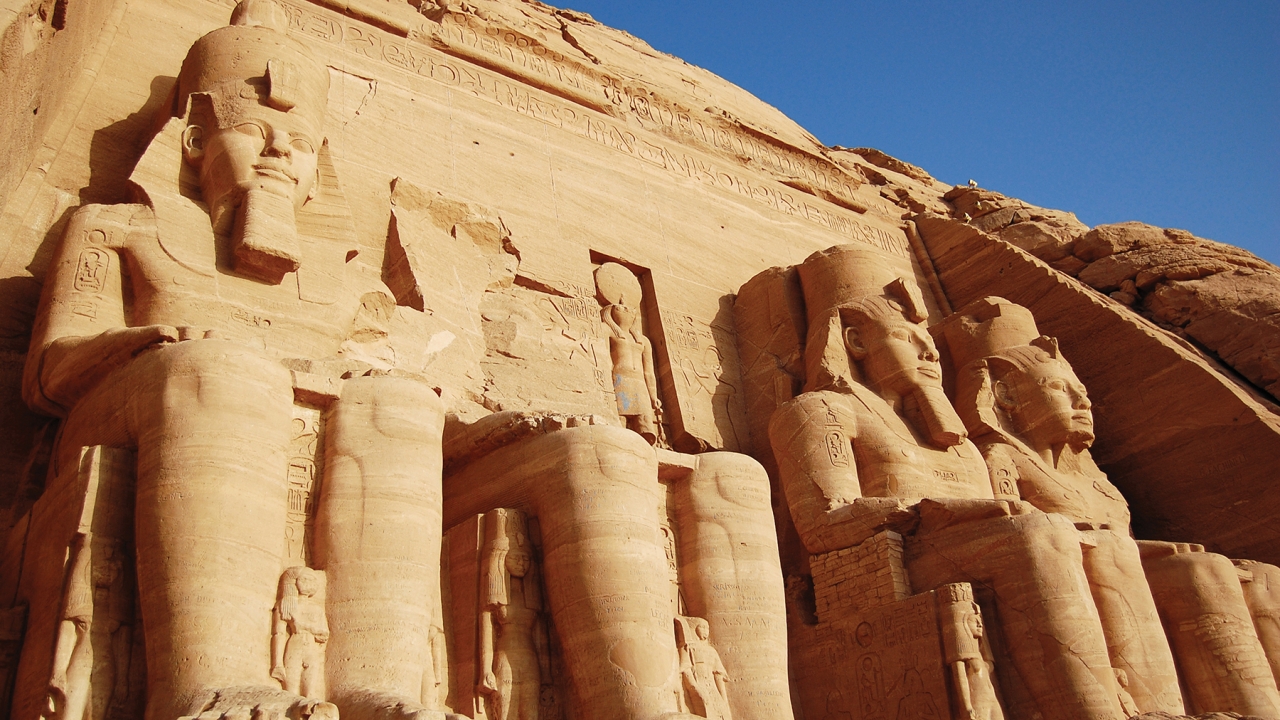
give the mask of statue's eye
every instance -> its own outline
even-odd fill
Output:
[[[238,132],[264,141],[266,136],[265,130],[261,125],[255,122],[247,122],[236,125],[234,129]]]
[[[1046,386],[1053,390],[1065,392],[1066,388],[1066,384],[1061,380],[1057,379],[1047,381]]]
[[[311,154],[315,152],[313,143],[305,137],[295,136],[291,141],[291,145],[294,150],[302,153]]]
[[[911,340],[910,335],[906,331],[900,330],[895,330],[890,333],[890,337],[901,341],[908,342]]]

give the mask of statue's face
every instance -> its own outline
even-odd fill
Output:
[[[1087,447],[1094,441],[1093,417],[1086,389],[1068,365],[1055,358],[1036,364],[1024,371],[1010,371],[1002,381],[1008,385],[1007,393],[1011,400],[1010,415],[1017,433],[1027,439],[1033,447],[1048,447],[1068,444]]]
[[[507,554],[505,563],[507,570],[512,577],[525,577],[530,569],[531,563],[531,558],[529,554],[523,552],[513,551]]]
[[[318,590],[318,584],[314,576],[309,573],[300,573],[296,580],[296,586],[298,591],[301,596],[308,597],[314,596]]]
[[[196,146],[194,156],[189,149],[188,158],[194,157],[200,169],[201,186],[206,202],[214,208],[230,199],[235,201],[249,190],[260,189],[291,199],[295,208],[300,208],[312,194],[317,180],[318,135],[299,114],[282,112],[253,102],[232,126],[209,131],[203,128],[191,128],[187,134],[196,136],[186,144]]]
[[[872,385],[904,394],[919,386],[941,386],[941,367],[937,350],[931,337],[923,325],[910,322],[903,317],[884,321],[863,323],[861,328],[846,327],[846,345],[854,359],[860,361],[865,377]]]

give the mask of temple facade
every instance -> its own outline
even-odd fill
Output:
[[[951,186],[876,149],[829,147],[742,89],[577,12],[510,0],[0,0],[0,394],[0,715],[15,720],[1120,720],[1138,717],[1280,717],[1280,324],[1280,270],[1240,249],[1140,223],[1097,226],[975,186]]]

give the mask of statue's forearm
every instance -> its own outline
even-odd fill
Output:
[[[128,363],[141,351],[151,346],[179,340],[177,329],[166,326],[145,326],[136,328],[115,328],[91,336],[63,337],[54,340],[44,347],[37,361],[39,365],[34,381],[38,383],[38,399],[65,412],[112,371]]]

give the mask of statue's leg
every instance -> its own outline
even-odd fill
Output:
[[[688,476],[673,481],[674,511],[679,537],[682,584],[689,614],[708,620],[711,643],[719,653],[729,676],[728,697],[734,720],[788,720],[793,716],[789,694],[784,586],[770,496],[770,481],[763,467],[749,456],[725,452],[698,454],[696,468]]]
[[[1081,533],[1086,542],[1084,553],[1084,567],[1099,614],[1113,667],[1125,671],[1129,681],[1128,691],[1141,712],[1162,711],[1177,715],[1184,712],[1174,659],[1144,573],[1137,545],[1128,535],[1112,530],[1086,530]]]
[[[1245,601],[1238,574],[1232,562],[1221,555],[1203,552],[1175,551],[1172,543],[1144,543],[1142,562],[1188,693],[1188,711],[1196,713],[1229,712],[1266,717],[1280,717],[1280,694]]]
[[[341,396],[326,414],[325,467],[317,519],[316,563],[327,575],[327,614],[330,630],[326,661],[327,694],[345,720],[430,715],[422,704],[423,674],[431,660],[430,637],[432,600],[438,591],[441,538],[441,435],[443,427],[443,405],[430,387],[412,380],[388,377],[362,377],[345,381]]]
[[[188,707],[212,690],[251,686],[280,688],[269,675],[273,609],[281,569],[288,494],[287,465],[292,399],[291,377],[282,366],[244,347],[218,340],[191,340],[149,351],[134,360],[130,423],[135,427],[138,448],[136,534],[139,597],[146,630],[149,697],[147,719],[170,720],[199,709]]]
[[[969,582],[994,592],[1000,625],[1014,666],[1036,706],[1032,708],[1009,708],[1011,717],[1038,711],[1047,720],[1110,720],[1122,716],[1105,640],[1083,569],[1078,530],[1064,516],[1035,513],[1017,516],[992,518],[931,531],[928,517],[907,546],[906,560],[912,589],[917,592],[954,582]]]
[[[673,612],[670,605],[664,544],[659,530],[661,494],[654,451],[638,434],[610,426],[578,426],[534,437],[489,453],[450,476],[445,483],[446,524],[452,526],[472,515],[503,506],[529,510],[538,518],[541,529],[547,594],[553,621],[583,716],[598,720],[656,720],[675,711],[677,670]]]

